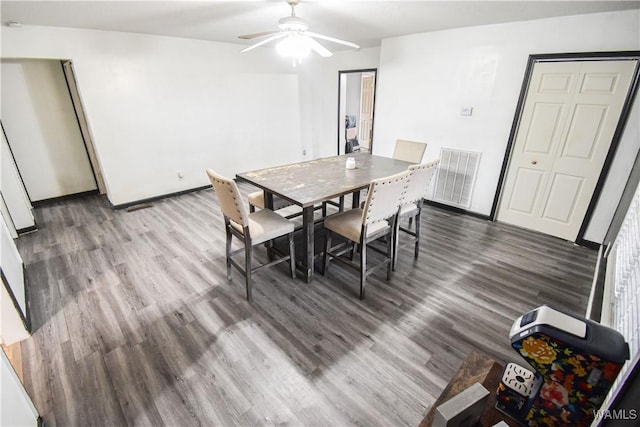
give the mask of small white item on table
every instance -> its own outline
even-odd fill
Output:
[[[346,159],[346,163],[345,165],[346,169],[355,169],[356,167],[356,163],[355,158],[351,157],[349,157]]]

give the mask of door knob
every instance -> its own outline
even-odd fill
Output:
[[[536,160],[532,160],[531,163],[532,165],[536,165],[537,163],[537,161]]]

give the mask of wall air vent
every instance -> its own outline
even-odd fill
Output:
[[[446,148],[441,148],[440,155],[440,161],[437,172],[434,195],[434,200],[447,204],[467,209],[470,207],[473,189],[481,154],[480,152],[468,151]]]

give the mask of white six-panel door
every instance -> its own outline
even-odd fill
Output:
[[[617,61],[541,62],[534,65],[513,149],[498,213],[498,220],[570,240],[575,241],[581,226],[616,129],[637,61],[632,60]]]

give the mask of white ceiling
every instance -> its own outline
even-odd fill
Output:
[[[1,0],[0,7],[2,24],[6,25],[8,21],[19,21],[23,26],[32,25],[108,30],[247,44],[252,42],[238,39],[237,35],[276,30],[278,19],[289,15],[291,10],[284,0],[150,1],[13,1]],[[640,1],[434,1],[416,0],[410,1],[302,0],[296,10],[298,16],[307,19],[312,31],[355,42],[363,47],[378,46],[382,39],[402,35],[462,27],[589,13],[640,8]],[[322,42],[333,51],[345,48],[329,42]]]

